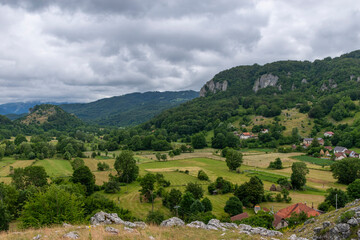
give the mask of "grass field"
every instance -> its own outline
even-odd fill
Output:
[[[44,167],[47,173],[50,177],[69,176],[73,173],[73,170],[69,161],[68,160],[56,159],[46,159],[42,160],[38,160],[34,165],[35,166],[40,166]]]
[[[316,165],[325,166],[329,166],[333,164],[335,162],[333,161],[328,159],[324,159],[312,157],[310,156],[302,155],[300,156],[294,156],[291,158],[298,160],[311,163]]]

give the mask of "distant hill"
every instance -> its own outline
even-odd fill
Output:
[[[12,119],[16,119],[17,116],[15,115],[19,115],[30,112],[29,111],[29,109],[37,105],[46,104],[58,105],[63,103],[48,102],[33,101],[29,102],[16,102],[10,103],[0,104],[0,114],[3,115],[7,115]]]
[[[169,92],[156,92],[134,93],[99,100],[91,103],[75,104],[64,104],[59,106],[69,113],[73,113],[81,119],[87,122],[95,123],[100,125],[117,126],[131,126],[139,124],[149,120],[164,110],[174,107],[193,99],[199,96],[199,92],[193,91],[185,91],[173,92],[167,91]]]
[[[322,60],[308,61],[280,61],[262,65],[258,64],[234,67],[217,74],[200,89],[200,97],[176,107],[163,112],[150,121],[143,124],[142,129],[164,128],[170,133],[177,133],[181,135],[190,135],[197,132],[215,129],[222,122],[232,123],[237,121],[247,125],[249,121],[249,116],[275,117],[280,115],[283,110],[297,108],[302,113],[307,114],[310,118],[319,119],[326,117],[335,122],[340,121],[355,114],[357,108],[348,102],[360,100],[360,50],[352,52],[335,58],[328,57]]]
[[[15,123],[28,126],[33,125],[39,126],[46,131],[46,130],[55,129],[61,131],[70,130],[76,127],[78,127],[84,124],[82,121],[75,116],[64,111],[64,110],[57,106],[49,104],[43,104],[41,105],[37,105],[30,109],[30,113],[23,117],[16,120],[15,119]]]

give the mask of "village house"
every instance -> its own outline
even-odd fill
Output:
[[[244,213],[239,214],[231,217],[231,219],[230,217],[231,221],[237,221],[235,220],[240,221],[241,221],[241,220],[249,217],[248,213],[244,212]]]
[[[334,153],[336,162],[337,160],[341,160],[345,158],[346,158],[346,154],[341,152],[337,152],[339,153]]]
[[[333,132],[329,131],[328,131],[324,133],[324,137],[331,137],[335,134]]]
[[[245,132],[240,135],[240,139],[244,140],[256,137],[251,133],[249,132]]]
[[[357,153],[351,150],[346,150],[345,153],[347,156],[348,157],[354,158],[356,154]]]
[[[293,213],[294,213],[298,214],[302,212],[306,213],[308,217],[314,217],[320,215],[320,212],[316,210],[313,208],[309,207],[305,204],[301,203],[297,203],[295,204],[280,210],[274,215],[273,227],[276,229],[280,229],[288,226],[288,224],[286,221],[286,219],[290,218]]]
[[[312,145],[310,144],[313,142],[314,138],[304,138],[303,140],[303,144],[306,146]],[[324,144],[324,140],[321,138],[317,138],[318,143],[323,146]]]
[[[267,129],[262,129],[261,132],[262,133],[264,134],[269,133],[269,130]]]
[[[334,153],[344,153],[345,155],[346,150],[349,150],[347,148],[339,146],[336,146],[334,149]]]

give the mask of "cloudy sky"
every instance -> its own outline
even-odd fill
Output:
[[[273,61],[290,59],[301,60],[312,60],[329,56],[334,57],[360,48],[360,1],[354,0],[227,0],[67,0],[0,0],[0,103],[31,100],[70,102],[86,102],[98,99],[137,91],[198,90],[219,71],[238,65],[258,63],[262,64]]]

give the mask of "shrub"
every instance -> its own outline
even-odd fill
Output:
[[[11,220],[10,215],[6,208],[5,204],[4,204],[1,199],[0,204],[0,231],[7,231],[9,228],[9,224]]]
[[[247,224],[253,227],[261,227],[268,228],[268,229],[272,228],[272,224],[274,220],[274,216],[270,213],[259,211],[257,215],[244,219],[240,221],[243,224]]]
[[[195,214],[191,214],[188,219],[189,222],[196,221],[201,221],[205,223],[206,224],[212,219],[216,219],[216,216],[214,215],[210,212],[199,212]]]
[[[97,165],[97,169],[100,171],[105,171],[110,169],[108,168],[110,168],[108,164],[104,162],[99,162]]]
[[[350,211],[342,213],[337,221],[339,223],[347,223],[347,221],[351,219],[355,214],[355,211],[351,210],[353,211]]]
[[[327,212],[330,207],[329,203],[325,202],[323,202],[318,205],[318,209],[322,211]]]
[[[225,212],[230,214],[232,216],[242,213],[243,213],[243,205],[239,198],[235,197],[230,197],[228,201],[227,201],[225,206],[224,209]]]
[[[207,212],[212,211],[212,207],[213,209],[211,201],[206,197],[200,202],[203,204],[204,208],[204,212]]]
[[[155,212],[150,211],[147,216],[146,218],[146,222],[149,224],[151,224],[160,225],[162,221],[164,221],[165,218],[163,213],[159,211],[153,211]]]
[[[208,181],[209,179],[208,175],[204,172],[206,171],[200,170],[198,172],[198,179],[201,180]]]
[[[189,182],[191,183],[188,183],[186,187],[186,191],[192,193],[192,195],[193,195],[195,199],[201,199],[203,197],[204,191],[200,184]]]

